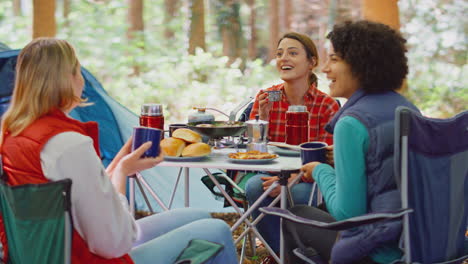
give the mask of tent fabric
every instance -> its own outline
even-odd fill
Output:
[[[416,262],[427,263],[434,263],[456,259],[462,256],[468,257],[468,249],[465,239],[465,233],[467,229],[468,199],[468,110],[450,119],[437,119],[424,117],[408,108],[401,107],[397,109],[397,119],[396,136],[398,140],[401,136],[408,135],[408,207],[413,208],[414,212],[408,215],[409,221],[409,232],[411,252],[411,259]],[[400,174],[401,169],[399,161],[402,150],[397,146],[395,153],[397,165],[396,174]]]
[[[102,155],[103,164],[106,166],[116,154],[126,140],[131,136],[134,126],[138,126],[138,116],[119,103],[106,92],[99,81],[87,70],[82,67],[82,73],[85,80],[85,87],[82,95],[94,104],[87,107],[78,107],[69,114],[73,117],[81,121],[94,121],[98,122],[100,129],[100,148]],[[9,105],[14,84],[15,69],[17,56],[20,50],[0,51],[0,116],[4,113]],[[200,179],[205,174],[203,169],[190,169],[190,206],[210,210],[211,212],[232,211],[232,208],[224,210],[222,202],[216,200],[204,186]],[[143,177],[164,202],[168,203],[178,175],[179,168],[157,166],[155,168],[142,172]],[[184,184],[179,184],[176,190],[176,194],[171,208],[179,208],[184,207]],[[150,211],[137,187],[136,190],[136,210]],[[153,208],[157,213],[163,210],[150,195],[149,198]]]
[[[71,241],[71,236],[65,234],[65,213],[69,212],[70,204],[70,194],[71,180],[68,179],[44,184],[31,184],[12,187],[7,185],[3,180],[0,183],[0,208],[4,221],[6,233],[8,241],[8,263],[26,264],[33,263],[63,263],[65,257],[66,243],[65,239],[69,240],[68,246]]]

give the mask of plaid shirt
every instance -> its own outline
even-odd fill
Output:
[[[333,135],[328,133],[324,129],[325,126],[339,109],[339,106],[335,99],[317,89],[315,84],[312,84],[304,97],[305,104],[310,114],[309,117],[309,141],[323,141],[330,145],[333,145]],[[269,125],[269,140],[276,142],[285,142],[286,126],[286,112],[290,105],[286,97],[284,90],[284,84],[279,84],[266,89],[267,91],[274,90],[278,90],[282,91],[282,101],[274,102],[270,112]],[[258,93],[250,115],[250,119],[255,119],[259,109],[259,102]]]

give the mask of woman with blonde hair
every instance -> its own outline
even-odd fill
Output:
[[[125,196],[127,176],[155,166],[162,161],[162,157],[141,158],[142,154],[151,146],[151,142],[147,142],[131,153],[131,139],[126,142],[106,170],[100,160],[97,122],[82,123],[69,117],[68,113],[77,106],[87,106],[86,100],[81,99],[84,83],[79,62],[71,45],[65,41],[52,38],[40,38],[32,41],[20,53],[17,60],[15,87],[10,107],[3,117],[1,129],[1,154],[7,183],[11,185],[36,184],[68,178],[72,180],[71,202],[74,228],[72,246],[72,263],[173,263],[191,239],[203,239],[224,245],[224,249],[206,263],[235,263],[237,259],[229,227],[221,220],[210,219],[210,213],[200,210],[186,208],[154,215],[135,221],[128,209],[128,202]],[[3,225],[0,217],[0,236],[2,244],[7,245]]]

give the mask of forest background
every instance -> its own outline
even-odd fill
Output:
[[[287,31],[295,31],[309,35],[318,46],[323,66],[326,49],[326,35],[334,23],[349,19],[362,19],[362,0],[145,0],[38,0],[0,0],[0,41],[13,49],[23,48],[41,29],[59,38],[66,39],[75,46],[82,65],[93,73],[112,97],[138,115],[141,104],[151,102],[163,104],[167,123],[185,122],[193,106],[212,107],[228,112],[248,96],[254,96],[259,90],[281,82],[274,66],[273,54],[278,38]],[[398,5],[400,30],[408,41],[410,71],[404,93],[427,115],[435,117],[448,117],[467,109],[468,101],[467,55],[468,32],[468,0],[399,0]],[[35,12],[50,12],[51,7],[57,24],[50,25],[44,20],[32,21],[40,16]],[[328,91],[326,78],[321,74],[319,64],[319,89]]]

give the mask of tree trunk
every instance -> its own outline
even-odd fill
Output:
[[[219,0],[215,2],[216,23],[219,27],[223,44],[223,55],[229,57],[228,66],[232,64],[242,53],[244,45],[240,17],[240,0]],[[255,17],[255,13],[253,5],[254,1],[250,1],[248,4],[251,9],[251,17],[248,25],[255,27]],[[255,42],[255,28],[253,28],[254,40]],[[254,50],[254,46],[249,47]],[[254,45],[256,44],[249,43],[249,45]]]
[[[143,11],[143,0],[128,0],[128,6],[129,6],[127,18],[128,19],[129,27],[127,31],[127,37],[129,42],[132,46],[135,43],[140,48],[144,49],[144,39],[143,34],[144,30]],[[133,69],[133,74],[138,76],[140,72],[139,64],[135,62]]]
[[[279,11],[278,0],[269,0],[269,10],[268,8],[269,16],[269,20],[270,24],[269,26],[270,30],[269,49],[268,56],[268,60],[271,60],[275,58],[275,55],[277,46],[277,42],[279,38]]]
[[[190,11],[191,15],[190,20],[189,43],[189,51],[188,49],[189,54],[195,54],[196,47],[200,47],[204,50],[206,49],[205,38],[204,10],[204,0],[190,0]]]
[[[70,1],[72,0],[63,0],[63,16],[67,21],[70,11]]]
[[[257,40],[256,19],[256,15],[255,0],[247,0],[247,3],[250,9],[249,25],[250,31],[250,39],[248,45],[248,57],[251,59],[255,59],[257,55],[256,44],[257,46]]]
[[[362,12],[363,18],[369,20],[379,22],[388,25],[394,29],[399,30],[400,26],[399,17],[399,12],[397,2],[397,0],[381,0],[377,1],[373,0],[362,0]]]
[[[54,37],[56,34],[55,5],[55,0],[33,0],[33,38],[44,37]]]
[[[164,0],[164,10],[165,8],[164,17],[164,21],[163,23],[165,28],[164,30],[164,34],[165,38],[169,40],[173,38],[174,36],[174,31],[172,27],[171,28],[171,23],[176,15],[176,12],[178,8],[179,2],[178,0]]]
[[[127,32],[127,36],[130,40],[131,39],[135,38],[136,35],[140,34],[144,31],[143,10],[143,0],[128,0],[128,4],[129,8],[128,13],[128,19],[129,27]]]
[[[22,12],[21,11],[21,0],[13,0],[13,12],[14,16],[20,16]]]
[[[283,33],[290,32],[291,30],[291,22],[293,10],[293,1],[287,0],[283,0],[283,14],[282,29]]]

